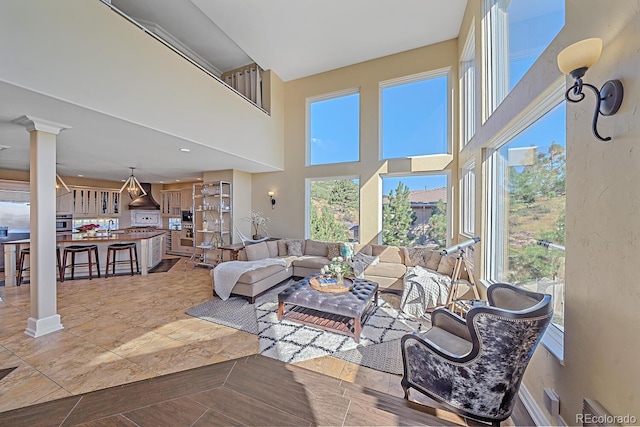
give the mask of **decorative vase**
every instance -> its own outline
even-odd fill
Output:
[[[257,240],[262,238],[264,237],[260,234],[254,234],[253,236],[253,240]]]
[[[337,273],[336,276],[337,281],[337,285],[342,286],[344,286],[344,275],[340,273]]]
[[[96,229],[89,229],[91,230],[87,230],[87,236],[95,236],[96,234]]]

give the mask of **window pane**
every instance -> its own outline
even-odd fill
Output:
[[[490,161],[491,176],[490,229],[490,240],[487,263],[489,279],[493,281],[507,281],[534,291],[552,294],[554,298],[554,324],[563,327],[564,286],[565,198],[566,141],[565,124],[565,103],[563,102],[492,154]],[[550,249],[540,245],[540,240],[553,243]]]
[[[387,178],[382,179],[383,196],[382,201],[383,224],[382,229],[382,244],[406,246],[430,246],[437,248],[446,246],[447,240],[447,175],[430,175],[428,176],[410,176]]]
[[[460,66],[460,103],[461,125],[462,129],[461,133],[462,141],[461,149],[465,146],[475,134],[476,128],[476,98],[475,94],[476,90],[476,82],[475,84],[476,72],[474,59],[475,57],[475,32],[471,31],[462,54]]]
[[[382,115],[382,158],[386,159],[435,154],[448,153],[448,134],[447,130],[448,116],[447,75],[423,80],[391,86],[383,87],[381,95]]]
[[[310,133],[309,147],[310,151],[310,165],[359,161],[359,93],[316,101],[309,103]]]
[[[310,239],[338,242],[351,241],[359,241],[359,179],[341,179],[339,180],[322,180],[312,181],[310,187],[309,209]]]
[[[485,59],[487,86],[485,102],[487,113],[491,114],[507,95],[516,85],[564,26],[565,16],[565,0],[542,0],[533,2],[529,0],[485,0],[485,13],[484,24],[485,40],[487,53]]]
[[[461,205],[462,213],[462,233],[463,233],[469,236],[474,236],[475,214],[475,173],[474,169],[475,165],[471,164],[463,169],[463,173],[461,185],[462,191],[462,201]]]

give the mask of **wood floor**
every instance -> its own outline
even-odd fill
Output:
[[[30,305],[28,285],[10,288],[0,287],[0,372],[6,375],[0,381],[0,414],[0,425],[111,425],[115,426],[236,425],[447,425],[478,425],[444,411],[412,409],[417,405],[403,401],[399,377],[326,356],[291,365],[257,355],[257,336],[188,316],[183,311],[211,299],[211,279],[207,269],[186,269],[180,262],[168,272],[132,277],[124,276],[58,283],[58,311],[65,329],[36,339],[24,335]],[[528,421],[516,424],[508,420],[503,425],[531,425]]]

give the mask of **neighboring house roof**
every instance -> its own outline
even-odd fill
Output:
[[[440,200],[446,203],[447,201],[447,191],[446,187],[440,187],[442,188],[419,190],[414,190],[410,192],[409,197],[411,204],[436,204]]]

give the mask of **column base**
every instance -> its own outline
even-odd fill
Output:
[[[63,329],[63,325],[61,323],[61,319],[59,314],[55,314],[57,315],[50,316],[46,318],[38,319],[31,317],[28,320],[28,324],[25,333],[29,336],[36,338],[59,330]]]

